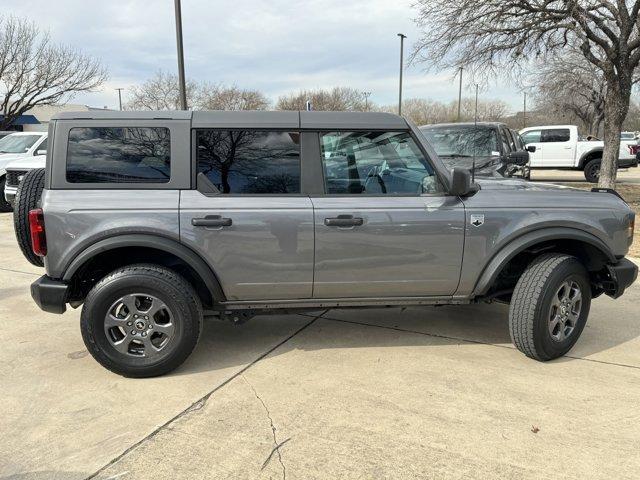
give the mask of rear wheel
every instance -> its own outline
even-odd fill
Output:
[[[582,264],[574,257],[561,254],[547,254],[539,257],[530,264],[520,278],[513,293],[509,313],[509,324],[512,341],[519,350],[529,357],[542,361],[550,360],[566,354],[577,341],[586,323],[590,308],[591,290],[587,272]]]
[[[44,185],[45,169],[35,169],[27,172],[18,187],[15,199],[14,214],[14,230],[18,244],[25,258],[32,264],[40,267],[44,265],[42,257],[35,255],[32,249],[30,228],[29,227],[28,215],[30,210],[38,208]]]
[[[584,167],[584,175],[586,180],[591,183],[598,183],[600,174],[601,159],[599,158],[588,161]]]
[[[126,377],[151,377],[165,374],[175,369],[185,361],[197,344],[202,325],[202,309],[200,301],[191,285],[183,278],[171,270],[156,265],[143,264],[124,267],[113,272],[98,282],[86,297],[81,316],[81,331],[86,347],[95,359],[107,369]]]
[[[8,212],[12,210],[11,204],[10,203],[6,201],[4,194],[5,187],[6,183],[6,176],[0,179],[0,212]]]

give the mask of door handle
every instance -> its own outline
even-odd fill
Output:
[[[354,217],[351,215],[339,215],[336,217],[324,218],[324,223],[326,226],[343,227],[350,227],[359,226],[363,225],[363,218],[358,217]]]
[[[192,218],[191,223],[193,226],[202,227],[228,227],[232,225],[232,218],[225,218],[218,215],[209,215],[202,218]]]

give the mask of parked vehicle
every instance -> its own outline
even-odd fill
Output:
[[[10,211],[13,205],[6,199],[7,195],[6,188],[7,179],[6,174],[6,168],[10,163],[33,159],[35,156],[44,155],[47,147],[47,132],[15,132],[0,139],[0,211]],[[9,199],[15,194],[15,188],[9,188]],[[37,166],[43,166],[45,156],[42,156]]]
[[[28,240],[32,254],[44,260],[46,274],[31,285],[32,298],[44,311],[57,313],[82,305],[81,330],[87,349],[101,365],[124,376],[141,377],[160,375],[179,366],[198,342],[204,315],[214,315],[237,324],[264,312],[354,307],[461,304],[483,301],[510,302],[509,327],[515,346],[532,359],[549,360],[565,354],[575,344],[586,323],[592,298],[603,293],[618,298],[637,277],[637,265],[624,258],[632,241],[635,216],[631,208],[613,191],[590,192],[520,180],[471,177],[468,169],[444,165],[420,130],[405,119],[387,113],[319,112],[178,112],[153,112],[99,112],[59,113],[50,123],[52,142],[46,169],[27,172],[16,197],[16,233],[22,245]],[[24,230],[24,217],[29,218],[27,235]]]
[[[505,177],[518,176],[529,179],[530,175],[528,166],[529,154],[517,132],[510,130],[505,124],[494,122],[479,122],[477,123],[453,123],[426,125],[420,127],[440,158],[448,168],[461,167],[473,170],[476,176]]]
[[[570,125],[555,125],[549,126],[528,127],[519,132],[527,146],[533,146],[537,149],[530,155],[530,168],[545,168],[583,170],[587,182],[597,183],[599,175],[604,144],[601,140],[590,141],[581,139],[578,134],[578,127]],[[621,140],[618,167],[638,167],[635,148],[637,143],[633,140]]]

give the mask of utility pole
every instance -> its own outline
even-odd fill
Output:
[[[474,119],[475,124],[477,124],[478,118],[478,91],[479,85],[477,84],[475,84],[475,116],[474,114],[475,120]]]
[[[458,98],[457,117],[457,121],[460,122],[461,120],[461,108],[462,88],[462,81],[463,67],[459,67],[459,94]]]
[[[522,92],[524,93],[523,106],[523,128],[526,128],[526,96],[527,96],[526,92]]]
[[[176,34],[178,62],[178,69],[180,97],[180,105],[182,110],[187,110],[186,88],[184,66],[183,42],[181,12],[181,0],[174,0],[175,10]]]
[[[117,92],[118,90],[119,106],[119,110],[122,111],[122,102],[121,91],[125,89],[123,88],[116,88]]]
[[[364,97],[365,101],[365,111],[369,111],[368,100],[368,99],[371,94],[371,92],[366,92],[366,91],[361,93]]]
[[[403,76],[403,50],[404,40],[406,37],[403,33],[396,34],[400,37],[400,61],[399,84],[399,96],[398,115],[402,115],[402,98]]]

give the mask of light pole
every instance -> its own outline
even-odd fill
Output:
[[[177,45],[178,65],[180,104],[182,110],[187,110],[186,87],[185,80],[183,46],[182,28],[181,11],[181,4],[180,0],[174,0],[175,10],[176,34]]]
[[[365,92],[367,91],[361,93],[364,97],[365,101],[365,111],[368,111],[369,109],[368,103],[368,99],[371,94],[371,92]]]
[[[477,126],[478,116],[478,91],[479,85],[477,84],[475,84],[475,108],[474,121]]]
[[[463,67],[459,67],[459,94],[458,98],[457,117],[457,121],[460,122],[461,120],[461,107],[462,87],[462,81]]]
[[[119,106],[119,110],[122,111],[122,104],[121,91],[125,88],[116,88],[117,92],[118,90]]]
[[[526,128],[526,96],[527,96],[526,92],[523,92],[524,96],[523,97],[523,128]]]
[[[403,33],[396,34],[400,37],[400,60],[399,83],[399,96],[398,115],[402,115],[402,98],[403,76],[403,48],[404,40],[406,37]]]

